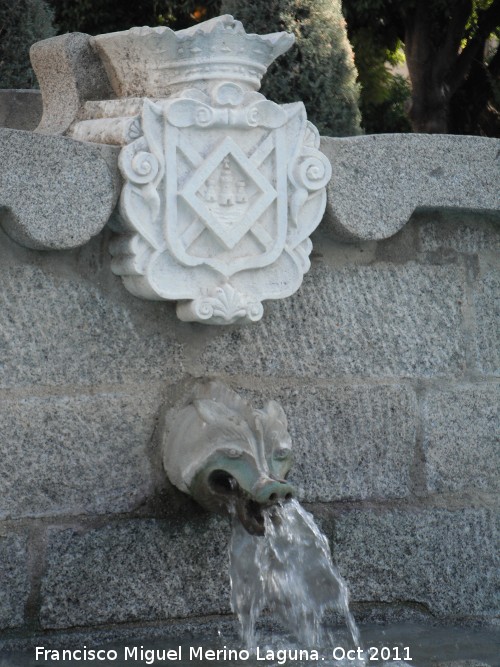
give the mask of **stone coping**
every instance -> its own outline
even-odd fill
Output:
[[[385,239],[397,233],[418,209],[462,209],[483,212],[500,212],[500,139],[450,135],[421,135],[397,134],[339,138],[321,137],[321,148],[332,163],[333,175],[327,188],[328,198],[326,213],[321,224],[337,238],[347,242]],[[0,150],[5,157],[0,167],[0,223],[13,239],[26,247],[42,249],[68,248],[83,245],[103,228],[111,215],[119,194],[120,182],[117,165],[119,147],[88,143],[60,136],[40,134],[13,129],[0,128]]]
[[[500,209],[500,139],[469,136],[410,134],[387,134],[340,138],[322,137],[321,149],[331,161],[333,175],[328,187],[328,202],[323,225],[328,225],[335,234],[344,239],[380,240],[395,235],[406,223],[417,208],[457,208],[481,211],[496,211]]]
[[[119,193],[119,185],[117,165],[118,148],[78,142],[65,137],[44,135],[20,130],[0,128],[0,152],[2,159],[0,166],[0,225],[11,238],[26,247],[38,249],[64,249],[81,246],[102,230],[112,213]]]

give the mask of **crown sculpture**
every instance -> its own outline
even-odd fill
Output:
[[[294,36],[284,33],[261,35],[247,34],[241,23],[227,14],[178,33],[164,27],[146,27],[92,37],[91,42],[103,63],[117,99],[86,102],[82,115],[67,133],[75,139],[123,145],[118,164],[124,179],[117,238],[111,243],[112,268],[132,293],[145,299],[178,301],[177,314],[181,320],[217,324],[259,320],[263,314],[262,300],[288,297],[298,289],[309,267],[310,235],[322,218],[326,201],[325,187],[331,175],[330,163],[319,150],[319,133],[307,119],[303,103],[278,105],[257,92],[267,67],[293,44]]]

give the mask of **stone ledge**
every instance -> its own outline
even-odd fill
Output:
[[[28,568],[27,543],[27,536],[23,534],[6,534],[0,526],[0,562],[1,566],[0,577],[0,625],[1,629],[20,627],[24,622],[24,607],[28,598],[30,588]]]
[[[50,532],[48,541],[47,570],[42,586],[41,624],[44,629],[139,621],[163,620],[194,615],[229,613],[229,578],[227,570],[229,527],[229,521],[213,516],[204,515],[186,522],[169,522],[146,519],[125,521],[82,533],[72,529]]]
[[[92,145],[57,136],[47,136],[19,130],[0,128],[0,152],[2,156],[0,167],[0,225],[13,240],[27,247],[37,249],[65,249],[81,246],[102,230],[112,212],[119,194],[119,181],[116,162],[119,149],[113,147]]]
[[[465,369],[465,346],[462,309],[465,290],[465,271],[460,265],[428,266],[410,262],[404,265],[381,263],[368,266],[347,266],[334,270],[323,264],[316,264],[306,276],[300,290],[290,298],[266,304],[266,316],[253,326],[218,331],[210,338],[195,364],[191,364],[190,372],[200,375],[218,373],[272,376],[331,378],[336,376],[421,377],[454,376]]]
[[[29,387],[94,387],[98,385],[121,385],[165,381],[174,382],[181,377],[183,365],[182,345],[175,340],[176,331],[172,324],[174,316],[169,305],[137,299],[123,289],[118,280],[105,267],[101,273],[78,252],[79,261],[72,256],[65,266],[65,273],[58,272],[57,253],[49,253],[36,259],[41,266],[32,266],[26,262],[14,267],[2,265],[0,291],[2,306],[0,310],[0,388],[5,389]],[[101,239],[95,239],[92,248],[98,247]]]
[[[67,514],[84,514],[131,511],[151,494],[155,481],[149,461],[148,444],[153,431],[158,399],[142,391],[140,397],[123,394],[102,394],[88,397],[48,398],[3,401],[0,410],[0,431],[8,434],[9,444],[0,461],[0,478],[4,481],[0,498],[0,518],[17,518]]]
[[[341,573],[347,580],[353,601],[394,603],[411,602],[427,609],[438,618],[456,619],[473,618],[485,620],[494,618],[497,606],[498,537],[499,517],[495,512],[468,509],[455,511],[441,509],[379,511],[357,510],[343,514],[334,522],[333,555]]]
[[[499,178],[500,174],[500,139],[447,135],[406,135],[402,134],[340,138],[322,137],[321,147],[332,163],[333,175],[328,188],[328,201],[323,225],[328,226],[343,240],[380,240],[394,235],[406,224],[415,210],[423,208],[447,208],[495,212],[500,210]],[[108,220],[118,197],[120,184],[117,166],[118,147],[87,143],[63,137],[0,128],[0,148],[6,157],[0,168],[0,209],[8,208],[0,214],[0,224],[13,239],[25,246],[38,249],[64,249],[82,245],[101,230]]]
[[[498,324],[498,315],[500,311],[500,272],[498,266],[490,265],[486,262],[481,262],[479,274],[473,285],[472,294],[472,304],[475,312],[474,335],[474,362],[477,370],[483,375],[500,376],[500,328]]]
[[[256,406],[268,399],[274,399],[281,403],[287,416],[289,432],[292,438],[294,461],[289,477],[301,502],[311,503],[354,500],[404,498],[410,494],[410,470],[413,462],[416,434],[417,405],[413,390],[405,385],[369,385],[353,383],[348,386],[323,388],[313,387],[282,388],[274,386],[272,391],[245,392]]]
[[[500,210],[500,192],[498,185],[500,174],[500,139],[466,136],[396,134],[341,138],[321,137],[321,149],[331,161],[333,176],[327,188],[328,202],[323,225],[329,225],[341,239],[379,240],[392,236],[406,224],[414,211],[419,208],[457,208],[487,211]]]
[[[494,493],[500,491],[500,453],[498,445],[498,430],[500,395],[500,384],[491,383],[491,385],[478,385],[458,386],[450,390],[432,391],[427,395],[424,403],[425,425],[424,445],[425,453],[425,466],[428,490],[432,493],[479,491],[490,491]]]

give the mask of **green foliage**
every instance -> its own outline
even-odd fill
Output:
[[[404,54],[399,42],[395,41],[392,51],[382,46],[371,28],[363,26],[353,33],[351,39],[355,55],[355,61],[358,72],[358,79],[361,85],[360,104],[362,119],[362,126],[365,132],[370,134],[400,132],[411,132],[411,127],[407,115],[407,109],[411,95],[411,89],[408,81],[405,77],[392,73],[391,68],[404,62]]]
[[[270,99],[279,103],[301,100],[305,103],[309,119],[317,126],[321,134],[335,136],[355,135],[360,133],[360,114],[358,106],[359,88],[356,82],[356,71],[351,47],[347,38],[345,22],[341,12],[340,0],[260,0],[249,3],[244,0],[222,0],[221,13],[231,14],[242,22],[247,32],[264,34],[283,30],[293,33],[296,38],[296,44],[270,67],[263,80],[262,91]]]
[[[500,0],[423,0],[342,0],[343,11],[347,21],[349,38],[354,47],[362,90],[360,104],[363,115],[363,125],[367,131],[386,131],[387,104],[392,98],[394,107],[389,116],[397,120],[400,109],[411,109],[413,127],[417,131],[434,131],[439,122],[440,113],[447,122],[447,130],[456,133],[498,135],[500,108],[498,101],[499,71],[498,61],[490,51],[489,58],[483,55],[485,41],[489,35],[500,36]],[[392,80],[390,71],[384,74],[384,69],[396,52],[398,43],[403,43],[408,40],[410,73],[414,80],[411,98],[401,105],[402,85]],[[442,96],[442,109],[434,102]],[[380,113],[376,113],[378,103]]]
[[[478,27],[478,23],[479,13],[487,9],[492,5],[494,0],[473,0],[473,4],[472,11],[466,26],[466,37],[469,37],[475,33]],[[498,36],[498,26],[495,32]]]
[[[182,29],[217,15],[219,7],[220,0],[206,0],[202,3],[191,0],[122,0],[118,3],[114,0],[81,0],[77,3],[72,0],[48,0],[55,12],[55,18],[59,33],[78,31],[93,35],[125,30],[135,26],[150,25],[148,26],[166,25],[176,30]]]
[[[361,96],[361,103],[362,123],[364,131],[369,134],[386,133],[406,133],[411,132],[411,125],[408,118],[407,109],[410,101],[411,91],[408,79],[400,75],[390,75],[384,90],[384,97],[373,102]]]
[[[0,0],[0,88],[30,88],[36,86],[36,79],[30,64],[29,55],[29,48],[35,42],[52,36],[56,33],[52,25],[53,13],[43,0]]]
[[[386,63],[392,60],[395,61],[395,57],[389,50],[382,47],[378,44],[371,30],[365,27],[362,27],[352,35],[351,41],[354,50],[356,67],[357,67],[359,80],[362,84],[362,92],[361,99],[370,104],[377,104],[385,101],[387,94],[387,89],[390,84],[391,75]]]

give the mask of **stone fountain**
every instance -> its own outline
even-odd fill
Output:
[[[320,519],[341,572],[350,585],[356,616],[363,620],[400,620],[488,624],[494,619],[497,526],[498,328],[494,303],[498,282],[499,140],[474,137],[408,135],[319,138],[300,103],[278,105],[256,92],[265,67],[292,43],[287,35],[249,36],[233,18],[224,17],[187,31],[141,28],[113,35],[67,34],[33,45],[32,58],[43,96],[43,114],[36,129],[17,122],[0,129],[1,308],[0,313],[0,417],[2,440],[0,511],[0,647],[7,649],[50,640],[52,646],[129,637],[145,625],[144,636],[177,635],[179,618],[199,627],[216,618],[220,628],[231,622],[226,562],[229,538],[227,520],[202,511],[184,492],[221,511],[233,503],[249,526],[259,527],[261,512],[248,502],[273,503],[272,493],[297,494]],[[244,453],[214,438],[210,453],[191,437],[196,470],[183,463],[181,407],[195,436],[227,405],[228,395],[239,434],[248,429]],[[273,443],[293,440],[295,464],[289,471],[288,450],[275,470],[259,444],[259,424],[279,433]],[[266,484],[260,486],[236,468],[242,457]],[[37,95],[17,92],[14,103]],[[242,41],[253,51],[249,58],[239,49]]]

